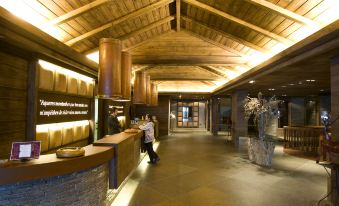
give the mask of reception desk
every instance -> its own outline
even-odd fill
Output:
[[[39,159],[24,162],[16,161],[11,161],[0,164],[0,205],[66,205],[70,204],[83,205],[110,205],[111,202],[107,196],[109,188],[118,188],[125,179],[138,164],[140,159],[140,145],[143,132],[140,131],[136,133],[122,133],[106,136],[93,144],[84,147],[85,151],[85,155],[81,157],[71,158],[57,158],[55,154],[41,155]]]
[[[108,135],[102,139],[99,140],[93,143],[93,145],[106,147],[108,146],[114,148],[114,161],[111,162],[110,169],[111,174],[109,183],[110,181],[109,187],[113,189],[114,188],[118,188],[121,184],[134,168],[138,165],[140,158],[141,138],[143,135],[143,131],[140,130],[136,133],[128,133],[122,132],[118,134],[112,135]]]

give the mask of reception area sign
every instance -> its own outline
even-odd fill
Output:
[[[64,95],[55,93],[47,93],[39,92],[38,100],[37,115],[37,123],[40,124],[54,123],[63,122],[83,120],[87,120],[90,119],[91,109],[91,99],[77,96]]]

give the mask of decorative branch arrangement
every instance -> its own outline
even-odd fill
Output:
[[[269,119],[279,117],[280,113],[278,109],[279,102],[283,102],[281,100],[277,100],[275,96],[271,97],[268,101],[262,97],[262,93],[258,92],[258,98],[255,98],[247,97],[244,101],[245,118],[247,119],[254,115],[254,120],[257,125],[259,133],[259,139],[264,140],[265,138],[265,131],[266,125]]]
[[[338,116],[333,120],[331,122],[331,116],[327,111],[323,111],[321,114],[321,121],[324,126],[324,130],[325,140],[330,141],[331,141],[331,139],[330,126],[334,123],[339,119],[339,116]]]

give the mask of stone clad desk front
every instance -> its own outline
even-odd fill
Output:
[[[57,158],[55,154],[41,155],[39,159],[23,162],[17,161],[11,161],[0,165],[0,205],[102,205],[110,205],[112,200],[107,197],[109,188],[118,188],[134,168],[138,165],[140,158],[140,150],[142,131],[135,133],[121,133],[105,137],[91,145],[84,147],[85,151],[85,155],[81,157],[69,158]]]
[[[114,152],[112,147],[98,147],[91,145],[84,147],[85,151],[85,156],[73,158],[57,158],[55,154],[41,155],[39,159],[23,162],[8,162],[4,164],[0,164],[0,205],[92,205],[109,205],[106,195],[108,190],[108,181],[109,171],[108,162],[113,158]]]
[[[70,173],[84,170],[100,165],[104,164],[113,159],[114,152],[112,147],[96,147],[92,145],[87,145],[89,146],[84,147],[85,151],[85,155],[81,157],[71,158],[57,158],[55,154],[41,155],[39,159],[29,161],[25,162],[8,162],[4,164],[0,164],[0,185],[4,184],[8,184],[15,183],[32,180],[45,178],[55,176],[61,176]]]

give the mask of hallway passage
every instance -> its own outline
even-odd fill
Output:
[[[224,137],[215,137],[206,132],[199,132],[195,133],[177,133],[173,136],[163,137],[158,147],[157,151],[162,160],[156,165],[147,164],[148,156],[144,159],[126,183],[114,201],[112,205],[117,206],[129,205],[138,206],[197,206],[201,205],[250,206],[310,206],[317,205],[317,201],[326,195],[327,180],[327,174],[323,167],[318,165],[314,161],[293,157],[283,153],[281,145],[276,147],[272,168],[264,168],[249,162],[246,147],[246,141],[241,141],[241,146],[237,149],[230,143],[226,143]]]

